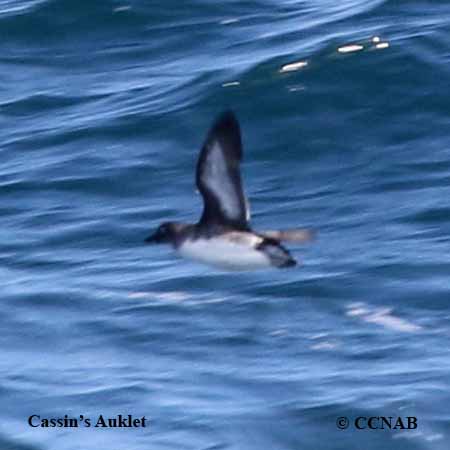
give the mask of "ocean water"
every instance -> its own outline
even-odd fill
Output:
[[[169,449],[370,450],[375,449],[446,450],[450,439],[450,5],[447,1],[355,0],[225,0],[149,1],[1,0],[0,5],[0,405],[0,450],[151,450]],[[231,107],[241,121],[245,153],[243,174],[255,229],[312,227],[319,235],[311,245],[287,245],[302,265],[293,269],[245,273],[224,273],[177,258],[169,248],[145,246],[142,240],[163,220],[196,221],[203,205],[194,185],[195,162],[206,131],[218,113]],[[148,426],[130,429],[86,427],[30,427],[27,418],[95,418],[130,414],[135,418],[146,417]],[[356,429],[356,417],[416,417],[416,429]],[[347,416],[350,428],[340,431],[335,421]]]

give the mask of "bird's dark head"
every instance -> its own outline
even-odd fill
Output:
[[[148,237],[145,241],[146,243],[157,244],[167,243],[171,243],[175,242],[176,237],[183,228],[182,224],[174,222],[165,222],[160,225],[155,232]]]

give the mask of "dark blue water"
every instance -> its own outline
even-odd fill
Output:
[[[290,0],[146,1],[4,0],[0,2],[0,299],[0,446],[1,450],[130,449],[269,449],[274,450],[449,449],[450,429],[450,3],[443,1]],[[143,246],[143,240],[161,220],[197,220],[202,200],[194,191],[194,169],[199,148],[214,117],[225,108],[233,108],[241,121],[245,150],[244,176],[255,228],[314,227],[319,237],[313,245],[289,247],[303,265],[292,270],[226,274],[178,259],[169,248]],[[47,418],[128,414],[149,419],[146,429],[30,428],[28,418],[32,413]],[[338,430],[335,421],[338,417],[417,416],[418,427],[413,430]],[[347,45],[362,45],[347,53]]]

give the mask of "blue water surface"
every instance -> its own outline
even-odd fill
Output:
[[[220,450],[370,450],[374,449],[447,450],[450,436],[450,5],[448,1],[352,0],[186,0],[93,0],[0,0],[0,350],[0,450],[154,450],[171,449]],[[195,161],[206,132],[217,114],[232,107],[241,121],[245,151],[243,173],[255,229],[313,227],[319,234],[313,245],[288,245],[302,265],[293,269],[246,273],[225,273],[178,259],[170,248],[144,246],[143,239],[163,220],[196,221],[203,205],[194,185]],[[44,418],[131,415],[149,419],[146,428],[30,428],[27,417],[34,414]],[[359,416],[418,417],[416,430],[357,430],[351,422]],[[337,417],[349,417],[348,430],[336,428]]]

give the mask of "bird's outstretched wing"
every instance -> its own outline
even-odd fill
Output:
[[[204,209],[199,224],[208,224],[227,225],[237,229],[244,230],[248,228],[249,215],[248,210],[248,204],[243,191],[240,170],[240,163],[243,155],[240,129],[239,124],[235,116],[231,111],[227,111],[218,118],[210,130],[202,148],[197,164],[196,183],[204,201]]]
[[[278,230],[258,232],[259,235],[281,242],[301,242],[305,243],[314,240],[316,235],[315,231],[308,229],[289,229],[287,230]]]

